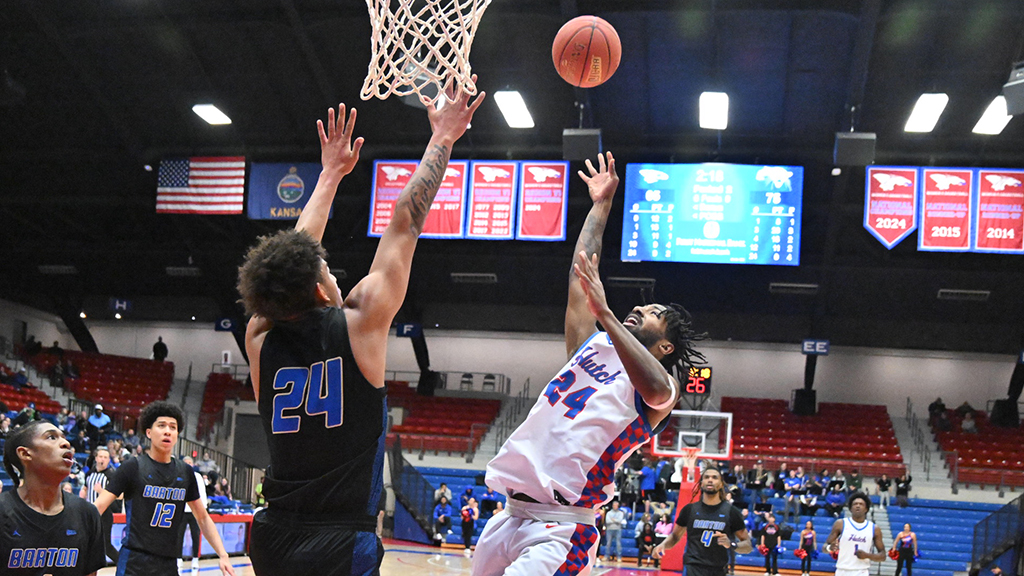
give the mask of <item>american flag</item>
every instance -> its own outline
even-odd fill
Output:
[[[193,157],[185,159],[173,159],[161,161],[158,176],[157,201],[156,213],[223,214],[241,214],[243,210],[245,163],[245,157]]]

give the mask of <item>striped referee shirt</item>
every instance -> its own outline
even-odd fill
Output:
[[[114,473],[114,468],[108,465],[106,469],[102,471],[91,471],[86,477],[85,485],[86,487],[86,497],[87,501],[94,504],[102,491],[106,487],[107,483]],[[95,489],[97,484],[99,485],[99,490]]]

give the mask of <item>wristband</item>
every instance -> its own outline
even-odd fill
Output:
[[[657,411],[674,406],[677,400],[678,387],[672,384],[671,376],[668,381],[672,390],[669,400],[664,403],[656,405],[648,404],[651,409]]]

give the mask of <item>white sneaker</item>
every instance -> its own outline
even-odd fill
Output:
[[[471,556],[471,550],[469,549],[464,549],[464,556],[468,558]]]
[[[191,572],[192,576],[198,576],[200,568],[199,565],[199,559],[194,557],[191,562]]]
[[[177,566],[177,570],[180,572],[183,566],[183,559],[179,558],[178,558],[176,562]]]
[[[436,533],[435,532],[434,539],[437,540],[441,540],[442,538],[442,536],[440,532]]]

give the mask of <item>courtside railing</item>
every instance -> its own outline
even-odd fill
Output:
[[[1003,553],[1024,541],[1024,496],[1020,496],[975,525],[974,530],[971,568],[970,573],[975,576],[984,568]]]

